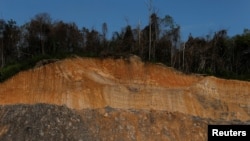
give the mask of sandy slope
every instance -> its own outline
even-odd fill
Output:
[[[133,56],[128,59],[101,59],[79,58],[73,58],[60,61],[27,71],[21,72],[15,76],[0,85],[0,105],[46,103],[50,104],[65,105],[70,108],[79,110],[89,108],[103,108],[107,106],[122,109],[127,109],[162,110],[172,112],[177,112],[188,115],[204,118],[228,120],[238,120],[245,121],[250,120],[250,83],[246,82],[220,79],[213,77],[204,77],[192,75],[186,75],[160,64],[155,64],[143,63],[137,56]]]

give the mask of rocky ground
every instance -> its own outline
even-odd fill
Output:
[[[72,140],[79,141],[80,139],[84,140],[88,140],[91,136],[87,133],[88,127],[84,123],[81,117],[73,111],[69,109],[64,106],[60,106],[41,104],[34,105],[23,105],[1,106],[0,109],[0,140],[13,141],[36,141],[41,140],[45,141],[66,140],[70,141]]]
[[[181,141],[186,140],[199,141],[207,139],[207,124],[250,124],[250,122],[232,121],[223,121],[207,119],[203,119],[199,117],[189,116],[176,112],[173,113],[165,111],[147,110],[129,110],[115,109],[110,107],[106,107],[102,109],[94,109],[72,110],[64,106],[60,106],[44,104],[37,104],[33,105],[24,105],[0,106],[0,140],[7,141],[54,141],[58,140],[71,141],[136,141],[140,140],[147,141],[159,140],[170,141]]]

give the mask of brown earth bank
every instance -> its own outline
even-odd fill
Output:
[[[207,123],[218,123],[232,124],[236,123],[245,124],[249,124],[250,118],[250,82],[220,79],[213,77],[204,77],[196,75],[186,75],[173,69],[160,64],[143,63],[136,55],[125,59],[99,59],[75,57],[40,66],[30,70],[22,72],[0,84],[0,105],[2,105],[0,113],[0,139],[16,140],[10,136],[18,135],[22,136],[24,140],[33,140],[33,133],[37,133],[41,130],[48,136],[52,129],[47,129],[41,119],[44,115],[44,120],[49,120],[55,122],[50,127],[55,125],[60,127],[54,131],[60,132],[53,138],[59,140],[62,138],[65,140],[110,140],[183,140],[184,136],[188,140],[206,140]],[[62,123],[57,123],[57,118],[67,118],[63,116],[76,116],[78,122],[76,126],[71,119],[67,119]],[[54,112],[48,114],[47,108],[52,105]],[[62,110],[68,110],[68,115],[59,115]],[[26,127],[25,120],[31,120]],[[72,131],[69,136],[66,128]],[[21,124],[13,122],[25,121]],[[79,138],[73,138],[70,136],[79,136]],[[72,127],[68,127],[69,122]],[[39,140],[39,134],[36,134]],[[33,120],[32,118],[40,120]],[[15,127],[21,127],[21,129]]]

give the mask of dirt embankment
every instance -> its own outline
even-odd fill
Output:
[[[135,141],[133,140],[150,141],[156,140],[165,141],[181,141],[184,139],[190,139],[198,141],[205,140],[206,138],[206,127],[207,121],[203,119],[189,116],[178,113],[171,113],[166,111],[144,110],[131,110],[115,109],[110,107],[106,107],[101,109],[86,109],[78,111],[74,111],[64,106],[60,106],[44,104],[37,104],[33,105],[24,105],[4,106],[0,106],[0,141],[11,140],[19,141],[26,140],[52,140],[50,141],[58,140],[81,141],[95,141],[99,140],[106,141]]]
[[[97,121],[97,123],[93,122],[93,132],[99,130],[105,131],[103,125],[105,124],[99,121],[105,120],[106,118],[111,117],[110,120],[116,118],[116,114],[121,113],[119,112],[112,113],[111,116],[106,112],[100,114],[100,109],[105,109],[105,107],[112,107],[113,109],[118,109],[127,116],[127,123],[134,126],[125,126],[125,123],[118,124],[120,121],[111,128],[120,128],[131,132],[130,136],[132,141],[135,136],[135,139],[142,140],[148,137],[143,137],[144,132],[138,130],[142,128],[138,126],[140,125],[144,127],[144,121],[140,121],[142,119],[136,116],[146,116],[147,119],[150,119],[149,115],[146,114],[147,111],[157,111],[155,113],[151,113],[153,117],[156,116],[157,124],[154,129],[146,129],[146,126],[153,126],[154,120],[145,121],[145,132],[147,131],[152,134],[153,130],[164,138],[163,134],[170,134],[166,140],[181,140],[180,126],[187,126],[187,128],[194,128],[194,124],[203,125],[198,128],[193,130],[201,133],[199,137],[205,138],[206,130],[204,126],[207,125],[210,121],[230,122],[234,121],[245,123],[249,122],[250,119],[250,82],[235,81],[235,80],[226,80],[213,77],[202,77],[203,76],[185,75],[171,68],[159,64],[142,63],[138,57],[133,56],[127,59],[90,59],[90,58],[78,58],[78,57],[55,62],[26,71],[20,73],[0,85],[0,105],[13,105],[13,104],[37,104],[37,103],[46,103],[47,104],[62,105],[75,110],[78,114],[82,115],[83,120],[87,120],[89,118],[81,114],[81,110],[92,109],[93,114],[98,115],[95,120]],[[170,116],[167,113],[173,114],[175,118],[173,122],[166,123],[168,122],[167,117]],[[133,114],[129,116],[129,111],[140,111],[140,114]],[[0,127],[0,137],[6,126]],[[114,138],[116,137],[106,130]],[[195,119],[202,119],[195,122]],[[106,134],[100,131],[101,134]],[[184,124],[179,124],[182,123],[182,119]],[[187,136],[192,135],[194,137],[191,133]],[[155,113],[158,113],[159,117]],[[143,126],[139,122],[143,123]]]
[[[214,118],[249,120],[250,110],[250,82],[245,82],[219,79],[212,77],[189,76],[159,64],[148,64],[142,63],[138,57],[133,56],[126,60],[120,59],[115,60],[111,59],[106,59],[102,60],[98,59],[80,58],[68,59],[43,66],[28,71],[22,72],[0,85],[0,101],[1,105],[22,103],[26,104],[43,103],[62,105],[66,105],[70,108],[76,109],[93,108],[102,108],[106,106],[110,106],[114,108],[129,109],[143,109],[166,110],[172,112],[177,111],[186,114],[207,118]]]

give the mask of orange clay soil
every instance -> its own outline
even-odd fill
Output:
[[[79,110],[88,108],[92,109],[101,108],[108,106],[115,108],[126,109],[162,110],[172,112],[177,112],[193,116],[198,116],[204,118],[230,120],[237,120],[246,121],[250,119],[250,83],[240,81],[219,79],[214,77],[205,77],[194,75],[186,75],[173,69],[160,64],[142,63],[138,57],[133,56],[127,59],[112,59],[74,58],[67,59],[22,72],[0,84],[0,105],[46,103],[50,104],[65,105],[70,108]]]

